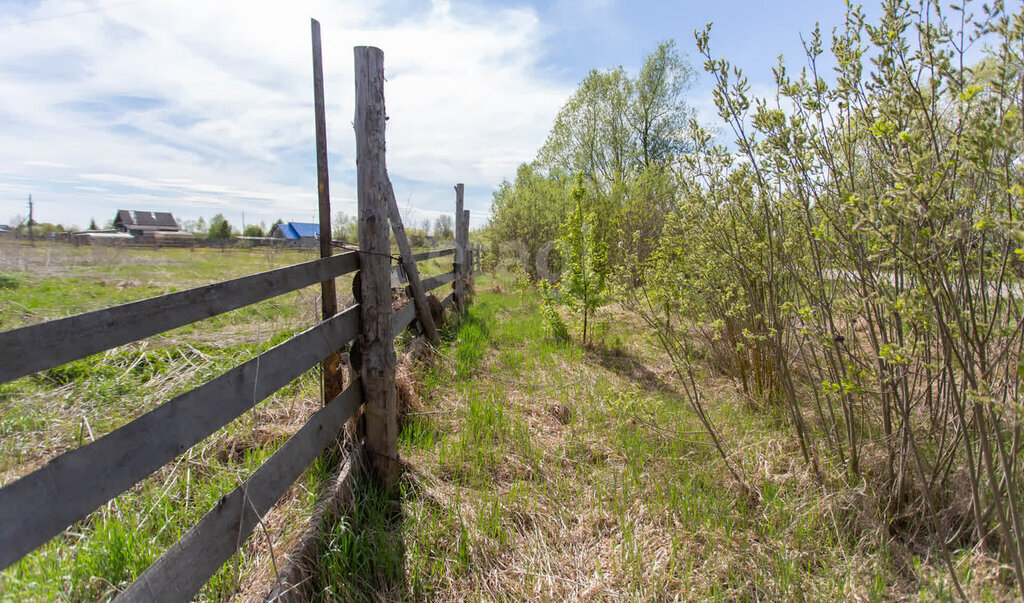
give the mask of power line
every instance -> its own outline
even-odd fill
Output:
[[[108,9],[142,2],[145,0],[125,0],[125,1],[95,6],[91,8],[52,15],[39,17],[7,23],[0,24],[0,28],[14,27],[29,24],[54,20],[62,18],[90,13]]]

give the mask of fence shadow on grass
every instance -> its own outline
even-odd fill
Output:
[[[407,600],[411,598],[405,575],[406,554],[403,530],[405,520],[401,502],[396,492],[387,492],[375,480],[364,474],[357,477],[353,500],[354,504],[343,514],[329,519],[329,528],[321,536],[318,568],[309,590],[315,600],[374,601],[390,601]]]

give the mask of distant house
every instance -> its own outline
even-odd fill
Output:
[[[0,236],[9,236],[13,235],[14,231],[10,226],[4,224],[0,224]]]
[[[320,231],[319,224],[313,223],[291,222],[277,224],[271,232],[271,238],[280,239],[288,246],[311,247],[318,245]]]
[[[293,240],[297,240],[306,238],[311,239],[318,240],[320,231],[319,224],[313,223],[291,222],[277,224],[271,234],[272,238],[280,238]]]
[[[119,210],[114,221],[114,228],[119,232],[128,233],[136,237],[152,237],[157,232],[181,232],[181,228],[171,213],[167,212],[159,212],[128,210]]]

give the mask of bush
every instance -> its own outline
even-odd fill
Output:
[[[0,273],[0,289],[15,289],[19,287],[20,283],[14,276],[3,273]]]
[[[545,280],[540,280],[540,288],[542,299],[541,309],[544,321],[545,330],[557,341],[562,342],[567,342],[571,339],[568,328],[557,309],[558,301],[558,290]]]

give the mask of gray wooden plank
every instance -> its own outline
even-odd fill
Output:
[[[69,362],[83,357],[236,309],[354,271],[359,267],[358,253],[352,252],[166,295],[7,331],[0,333],[0,383]]]
[[[331,211],[330,204],[328,157],[322,60],[320,24],[316,19],[311,19],[311,31],[313,70],[314,104],[315,138],[317,166],[319,227],[320,231],[319,244],[321,259],[333,256]],[[321,294],[322,316],[324,320],[337,313],[337,300],[334,279],[327,279],[321,282]]]
[[[455,247],[418,253],[412,255],[413,262],[420,262],[429,259],[451,255],[455,253]]]
[[[456,197],[455,228],[455,248],[454,269],[455,273],[454,286],[454,299],[456,308],[459,313],[464,312],[465,294],[465,271],[467,260],[466,240],[463,228],[464,206],[464,183],[459,183],[455,185]]]
[[[454,300],[454,292],[450,292],[441,302],[442,308],[448,308],[453,304]]]
[[[359,331],[359,306],[353,307],[269,350],[189,392],[179,396],[91,443],[53,458],[46,466],[0,489],[0,571],[69,526],[158,469],[315,365],[329,354],[352,340]]]
[[[114,600],[121,601],[188,601],[233,554],[238,543],[244,542],[258,525],[259,519],[263,517],[321,452],[338,436],[346,420],[352,415],[362,402],[361,389],[357,380],[315,414],[284,444],[240,486],[227,495],[177,542],[143,572],[141,576]]]
[[[355,510],[355,493],[357,479],[363,467],[362,443],[355,442],[340,465],[339,469],[319,499],[305,531],[296,546],[286,557],[284,565],[279,572],[276,584],[272,585],[264,598],[265,603],[305,603],[316,599],[321,594],[312,588],[312,577],[317,568],[307,561],[317,557],[324,531],[336,522],[352,516]]]
[[[315,19],[311,19],[311,33],[313,68],[314,110],[318,190],[319,238],[320,258],[328,258],[334,255],[329,183],[329,167],[327,142],[320,23]],[[321,363],[322,399],[324,405],[343,390],[343,375],[340,358],[335,353]],[[336,281],[332,278],[321,282],[321,319],[326,320],[338,312]]]
[[[391,267],[390,271],[391,287],[396,288],[409,282],[408,274],[404,267],[400,263]]]
[[[450,271],[439,275],[423,280],[423,287],[425,291],[431,291],[446,283],[451,282],[455,279],[455,271]]]
[[[401,308],[393,312],[391,317],[392,329],[396,337],[415,320],[416,314],[414,303],[410,302]]]

